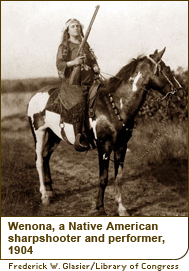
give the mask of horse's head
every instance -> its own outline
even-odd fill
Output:
[[[175,94],[179,89],[182,89],[182,87],[173,75],[169,66],[165,66],[167,65],[162,61],[162,57],[164,53],[166,48],[165,48],[161,51],[159,53],[157,49],[153,54],[148,57],[147,58],[148,61],[149,81],[148,87],[157,90],[163,94],[165,95],[169,93]]]

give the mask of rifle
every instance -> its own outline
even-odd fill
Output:
[[[79,49],[77,53],[77,57],[81,56],[83,55],[83,51],[84,47],[89,35],[93,24],[98,11],[100,7],[101,6],[97,5],[94,13],[87,30],[83,39],[80,45]],[[76,85],[80,84],[81,80],[80,79],[81,65],[79,65],[74,67],[72,72],[70,76],[69,83],[71,85]]]

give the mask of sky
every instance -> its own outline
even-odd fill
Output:
[[[118,71],[132,59],[142,54],[147,55],[153,53],[156,49],[161,50],[166,46],[166,51],[163,57],[163,61],[175,71],[179,66],[188,69],[188,1],[80,1],[1,1],[1,79],[16,79],[33,78],[57,76],[56,61],[57,50],[61,40],[62,30],[66,21],[71,18],[77,18],[84,26],[84,33],[85,33],[97,5],[101,5],[92,28],[88,41],[96,56],[102,73],[106,77],[110,77],[104,73],[115,75]]]

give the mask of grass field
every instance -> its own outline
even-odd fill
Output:
[[[3,93],[1,101],[1,216],[98,216],[95,206],[99,184],[98,177],[98,167],[97,150],[87,152],[87,154],[74,152],[73,147],[62,142],[52,157],[51,164],[53,182],[53,186],[55,194],[50,205],[45,207],[41,205],[39,189],[39,183],[37,173],[35,167],[35,159],[34,144],[27,120],[26,115],[26,110],[27,104],[32,94],[28,93],[23,93],[9,94]],[[188,216],[188,145],[187,122],[173,123],[167,123],[162,127],[161,123],[153,122],[145,123],[139,122],[128,145],[130,150],[125,160],[123,194],[123,201],[129,212],[133,216]],[[116,216],[116,208],[114,200],[113,163],[110,163],[110,178],[105,197],[105,208],[108,216]],[[161,135],[155,144],[153,143],[157,135],[161,130]],[[152,149],[144,156],[150,147]]]

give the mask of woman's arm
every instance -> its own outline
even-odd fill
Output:
[[[79,65],[83,63],[83,58],[84,60],[85,56],[76,57],[74,60],[66,61],[63,59],[63,55],[62,51],[63,49],[63,45],[61,44],[58,49],[56,61],[56,65],[58,70],[64,72],[65,72],[66,67],[71,67]]]
[[[59,47],[57,52],[56,63],[57,70],[63,72],[64,74],[67,66],[67,60],[66,62],[63,58],[63,52],[62,54],[63,50],[62,52],[63,48],[63,46],[62,43]]]

